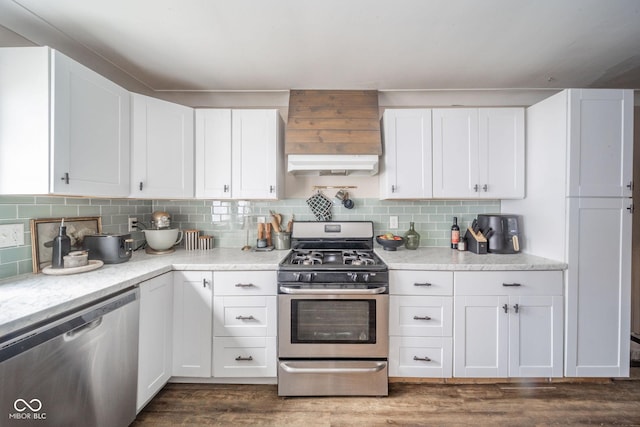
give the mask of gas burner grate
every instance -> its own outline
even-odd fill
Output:
[[[324,256],[323,256],[322,252],[316,251],[298,251],[292,255],[291,264],[298,265],[308,265],[323,264],[323,260]]]
[[[342,255],[343,260],[343,264],[348,265],[358,266],[367,265],[373,265],[377,264],[370,252],[358,251],[344,251]]]

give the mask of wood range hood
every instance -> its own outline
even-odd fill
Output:
[[[375,175],[378,171],[378,163],[382,150],[377,91],[347,90],[290,90],[289,112],[285,138],[285,152],[287,156],[288,172],[293,174],[316,175]]]

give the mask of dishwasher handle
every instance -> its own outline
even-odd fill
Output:
[[[78,338],[83,335],[97,328],[101,325],[103,317],[99,317],[99,318],[92,321],[65,333],[64,336],[64,341],[71,341]]]

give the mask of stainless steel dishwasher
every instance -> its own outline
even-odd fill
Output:
[[[0,339],[0,426],[107,426],[111,427],[128,426],[136,417],[136,407],[139,297],[137,289],[132,289],[51,321]]]

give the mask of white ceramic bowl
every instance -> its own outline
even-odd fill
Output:
[[[182,241],[183,236],[183,232],[178,229],[146,229],[148,230],[143,230],[147,244],[152,249],[158,251],[168,250]]]

